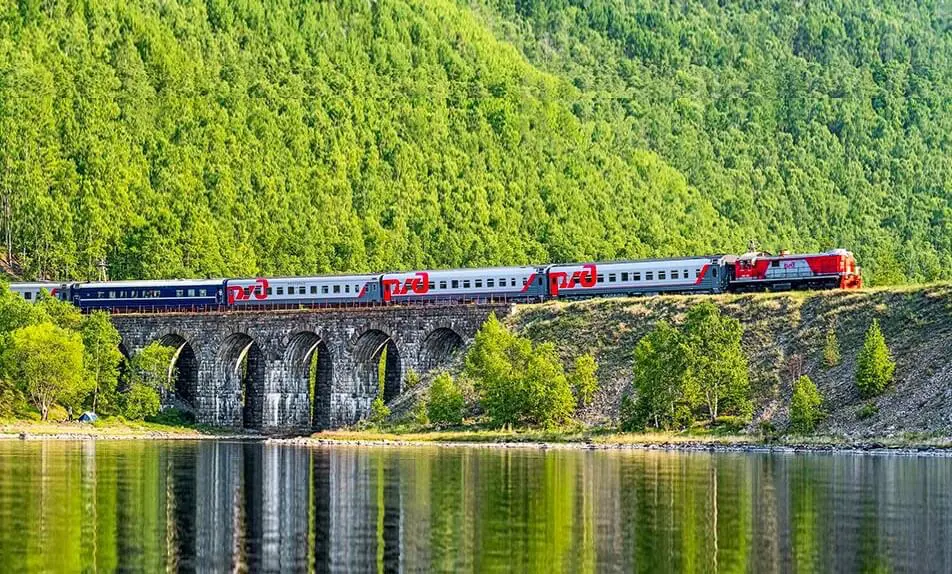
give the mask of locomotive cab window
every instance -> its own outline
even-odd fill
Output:
[[[780,261],[778,260],[773,260],[775,261],[771,261],[771,267],[779,267],[780,265]]]

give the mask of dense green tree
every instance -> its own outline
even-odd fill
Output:
[[[155,416],[159,412],[162,394],[173,391],[177,374],[172,362],[177,349],[154,342],[138,352],[131,358],[128,371],[128,387],[124,396],[124,414],[127,418],[139,419]]]
[[[699,395],[693,373],[694,366],[689,359],[690,352],[684,335],[677,329],[665,321],[659,321],[650,332],[640,339],[634,350],[634,372],[633,387],[636,393],[623,410],[622,425],[626,430],[642,429],[648,426],[667,429],[681,427],[692,422],[684,419],[682,406],[690,410],[698,403]]]
[[[707,409],[711,422],[715,421],[719,414],[748,415],[751,409],[748,362],[741,346],[743,327],[737,319],[723,315],[718,307],[709,301],[695,306],[689,310],[683,328],[688,352],[687,359],[690,363],[694,381]]]
[[[575,392],[579,406],[585,406],[589,405],[598,389],[598,384],[597,371],[598,367],[597,362],[591,354],[586,353],[576,358],[571,376],[571,385]]]
[[[822,403],[822,397],[815,384],[808,376],[804,375],[794,382],[790,408],[790,423],[793,431],[803,434],[813,432],[822,417],[821,407]]]
[[[376,396],[371,405],[371,410],[369,419],[372,424],[379,425],[385,422],[391,416],[391,411],[384,402],[382,396]]]
[[[482,408],[496,426],[525,423],[533,425],[550,426],[564,422],[574,413],[575,401],[563,366],[552,343],[542,343],[534,346],[529,339],[515,335],[492,315],[480,329],[465,359],[465,372],[473,381]]]
[[[3,364],[11,370],[9,376],[21,386],[23,392],[40,413],[42,420],[47,420],[50,408],[59,400],[68,400],[83,393],[83,348],[80,336],[49,323],[41,323],[20,328],[12,332],[5,347]]]
[[[866,334],[863,346],[857,358],[856,364],[855,381],[863,397],[872,397],[881,394],[885,388],[893,379],[895,368],[895,363],[879,326],[878,320],[874,319]]]
[[[427,408],[427,419],[434,424],[458,425],[462,423],[465,403],[462,393],[451,376],[444,372],[437,375],[430,386],[426,402]]]
[[[108,412],[115,409],[116,394],[121,364],[124,358],[119,348],[121,337],[111,322],[107,313],[97,311],[84,316],[81,330],[84,346],[84,364],[87,378],[91,383],[93,390],[90,406],[94,412]]]

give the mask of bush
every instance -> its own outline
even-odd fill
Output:
[[[895,369],[895,365],[879,326],[878,320],[874,320],[866,334],[863,347],[857,359],[855,378],[856,383],[863,397],[872,397],[880,395],[893,377]]]
[[[822,415],[821,410],[822,398],[816,386],[808,376],[804,375],[795,382],[791,404],[790,413],[791,429],[796,432],[804,434],[813,432]]]
[[[434,380],[429,390],[426,413],[429,420],[432,424],[459,425],[463,420],[463,410],[465,405],[463,395],[449,374],[444,372],[439,374]]]
[[[565,422],[574,412],[575,401],[560,359],[551,343],[534,345],[527,338],[516,336],[503,326],[494,316],[490,317],[477,334],[475,341],[466,357],[465,375],[473,380],[482,408],[495,426],[516,425],[522,423],[549,426]]]
[[[731,433],[741,432],[746,426],[748,421],[746,418],[738,416],[720,416],[714,421],[713,428]]]
[[[421,378],[419,374],[413,369],[409,369],[406,374],[404,378],[404,386],[407,391],[414,388],[421,382]]]
[[[160,397],[158,391],[149,385],[136,383],[132,385],[124,397],[125,403],[124,414],[126,419],[133,420],[142,420],[148,417],[153,417],[160,411]]]
[[[571,376],[572,386],[575,390],[579,406],[586,406],[590,404],[598,388],[597,370],[598,366],[594,357],[590,354],[586,353],[576,358],[573,371]]]
[[[858,419],[863,420],[870,418],[878,413],[879,411],[878,407],[875,403],[869,402],[860,407],[857,411],[857,415]]]
[[[390,417],[391,413],[390,409],[386,405],[380,395],[374,399],[371,405],[371,411],[369,419],[371,423],[378,425],[382,424]]]
[[[831,326],[828,330],[826,336],[826,340],[823,353],[823,363],[829,368],[836,366],[840,363],[841,357],[838,340],[835,329]]]

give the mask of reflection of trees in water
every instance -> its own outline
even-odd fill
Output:
[[[410,570],[621,570],[774,571],[913,569],[948,571],[952,561],[952,460],[891,457],[630,452],[612,453],[463,449],[304,449],[253,443],[50,443],[0,444],[0,562],[9,570],[240,570],[387,571]]]

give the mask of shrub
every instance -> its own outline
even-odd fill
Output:
[[[841,357],[838,340],[835,329],[831,326],[827,331],[825,344],[823,354],[823,363],[829,368],[836,366],[840,363]]]
[[[371,423],[378,425],[382,424],[390,417],[391,413],[390,409],[386,405],[380,395],[374,399],[371,405],[371,411],[369,419]]]
[[[460,425],[463,419],[463,409],[465,405],[462,393],[449,374],[444,372],[439,374],[434,380],[429,390],[426,413],[429,420],[432,424]]]
[[[176,408],[167,408],[159,411],[156,415],[149,417],[149,422],[157,423],[172,426],[186,426],[194,424],[195,418],[192,412]]]
[[[821,408],[822,398],[816,386],[808,376],[804,375],[795,382],[791,404],[790,413],[791,429],[802,434],[813,432],[822,415]]]
[[[160,411],[160,397],[158,391],[154,388],[145,384],[136,383],[131,386],[124,398],[125,405],[124,412],[126,418],[132,420],[141,420],[147,417],[153,417]]]
[[[871,397],[881,394],[893,377],[895,369],[895,365],[879,326],[878,320],[874,319],[866,335],[863,347],[857,359],[857,364],[855,376],[855,380],[862,396]]]
[[[590,404],[598,388],[597,370],[598,366],[594,357],[590,354],[586,353],[576,358],[573,371],[571,376],[572,386],[575,390],[576,395],[579,405],[586,406]]]
[[[523,423],[550,426],[566,421],[574,412],[575,401],[560,359],[551,343],[533,345],[527,338],[516,336],[491,315],[479,331],[466,359],[465,375],[473,381],[482,408],[496,427]]]
[[[421,382],[421,378],[419,374],[414,369],[409,369],[406,374],[404,378],[404,384],[406,391],[414,388]]]
[[[731,433],[736,433],[741,431],[745,428],[748,421],[746,418],[738,416],[731,416],[720,416],[714,421],[713,428]]]
[[[869,402],[861,406],[857,411],[857,415],[858,419],[863,420],[870,418],[879,412],[878,406],[875,403]]]

